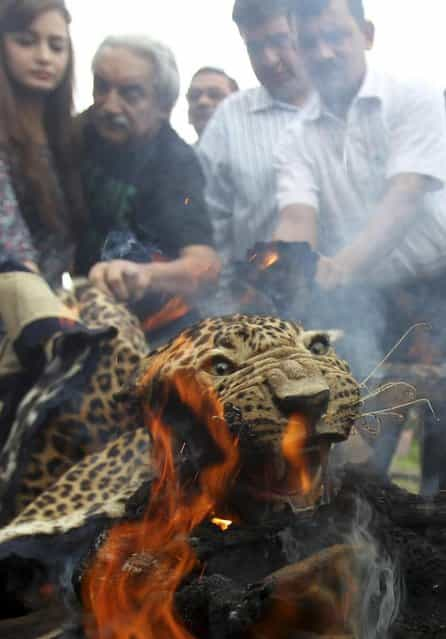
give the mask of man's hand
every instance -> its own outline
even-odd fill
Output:
[[[95,265],[91,270],[89,274],[89,278],[94,285],[107,294],[122,302],[135,301],[141,299],[144,295],[151,287],[152,281],[151,264],[140,264],[124,260],[113,260],[108,262],[102,262]]]
[[[332,290],[341,286],[349,285],[353,279],[353,273],[341,259],[335,257],[331,258],[321,256],[319,260],[316,275],[316,282],[321,289],[326,290]]]
[[[107,294],[122,302],[139,301],[148,291],[155,291],[173,295],[193,297],[206,286],[215,284],[218,278],[220,270],[220,261],[214,250],[207,246],[198,245],[186,247],[182,250],[180,257],[169,262],[155,262],[140,264],[124,260],[114,260],[96,264],[91,270],[89,276],[92,283]]]

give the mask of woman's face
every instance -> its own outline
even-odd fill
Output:
[[[7,66],[10,74],[17,84],[30,91],[45,92],[50,92],[58,87],[64,77],[70,57],[70,44],[67,24],[62,14],[56,10],[49,10],[38,15],[28,27],[22,31],[4,34],[4,48]]]

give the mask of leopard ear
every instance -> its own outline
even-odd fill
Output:
[[[341,341],[345,338],[345,333],[343,330],[339,329],[330,329],[325,331],[324,332],[328,335],[330,342],[330,344],[334,344]]]
[[[310,339],[317,336],[324,336],[328,337],[330,345],[332,345],[342,340],[345,336],[345,331],[338,329],[322,329],[320,330],[305,330],[305,338]]]

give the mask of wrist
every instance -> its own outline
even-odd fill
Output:
[[[143,280],[145,283],[145,288],[153,290],[158,291],[162,290],[162,269],[164,265],[163,263],[151,262],[142,265],[143,273]]]
[[[335,258],[336,264],[341,272],[343,273],[344,283],[348,283],[359,275],[365,265],[364,254],[360,255],[354,250],[348,248],[338,253]]]

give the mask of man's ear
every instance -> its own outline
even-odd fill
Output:
[[[362,26],[362,30],[365,40],[365,49],[370,51],[373,47],[375,38],[375,26],[371,21],[365,20]]]

